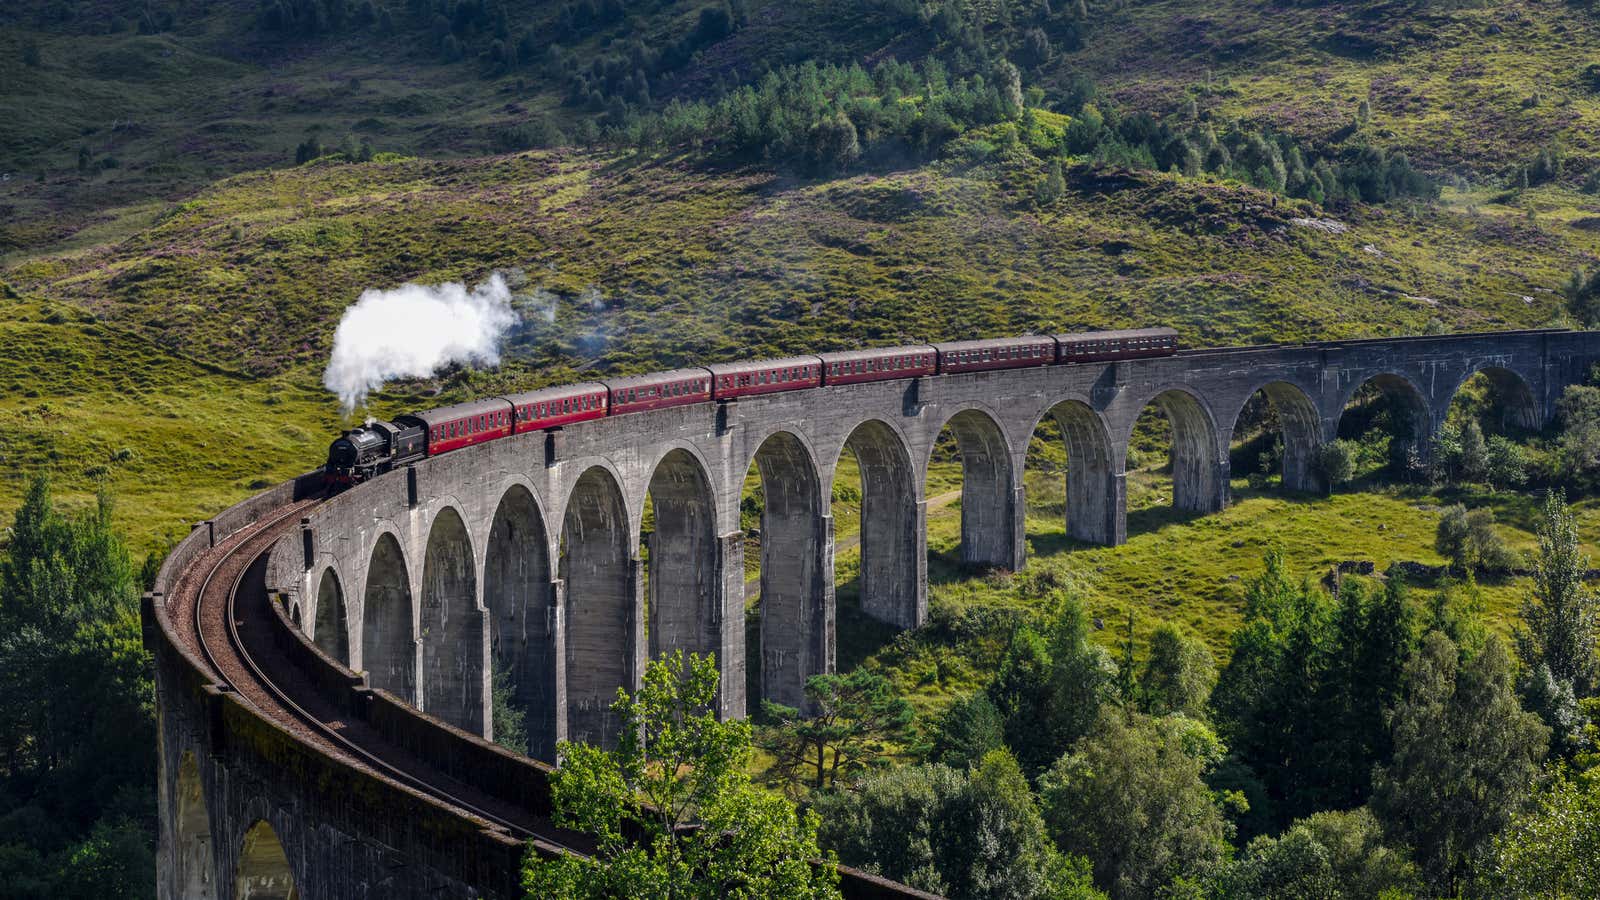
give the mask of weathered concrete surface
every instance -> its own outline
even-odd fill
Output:
[[[495,442],[423,462],[356,488],[317,509],[311,520],[313,563],[299,586],[302,606],[319,606],[325,570],[341,585],[353,667],[476,729],[487,728],[491,662],[463,658],[479,651],[511,668],[517,701],[528,711],[534,752],[547,756],[561,738],[612,740],[615,726],[606,710],[617,688],[635,684],[645,656],[675,649],[716,653],[723,669],[723,714],[741,716],[756,699],[745,697],[745,666],[756,665],[763,696],[798,705],[806,676],[832,669],[834,657],[833,541],[828,499],[838,461],[847,450],[859,461],[863,480],[861,602],[866,613],[903,628],[926,617],[925,479],[933,444],[947,425],[955,434],[964,468],[962,559],[1014,569],[1025,563],[1021,474],[1033,429],[1047,415],[1059,422],[1068,457],[1066,527],[1072,538],[1111,545],[1126,540],[1126,455],[1135,421],[1148,406],[1160,408],[1171,422],[1175,506],[1200,513],[1228,504],[1228,450],[1234,424],[1251,395],[1262,389],[1283,423],[1285,487],[1314,489],[1316,448],[1335,435],[1345,404],[1369,381],[1399,400],[1410,421],[1402,438],[1424,447],[1463,380],[1487,371],[1521,425],[1547,422],[1561,388],[1582,379],[1600,351],[1595,334],[1569,332],[1516,332],[1194,351],[1163,358],[966,374],[833,387],[628,415]],[[746,660],[739,498],[744,478],[754,465],[763,482],[760,657]],[[450,601],[465,649],[430,646],[459,634],[430,628],[428,557],[452,573]],[[465,531],[437,544],[432,537],[442,518]],[[647,495],[654,505],[654,532],[641,537]],[[410,603],[411,634],[392,607]],[[490,623],[482,628],[465,613],[474,603]],[[305,621],[328,621],[319,610],[307,609]],[[647,539],[648,572],[638,554]],[[442,696],[428,681],[446,679]]]

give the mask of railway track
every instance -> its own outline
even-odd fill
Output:
[[[295,666],[273,651],[273,628],[281,628],[264,586],[266,552],[317,500],[293,502],[220,543],[203,562],[189,612],[195,649],[227,688],[298,737],[353,766],[368,770],[413,792],[428,796],[521,840],[536,839],[568,852],[587,854],[581,838],[556,828],[548,819],[476,789],[438,771],[400,747],[394,746],[363,722],[341,715]]]

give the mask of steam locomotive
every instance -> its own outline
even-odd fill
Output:
[[[374,422],[345,432],[331,444],[323,473],[332,487],[353,484],[416,460],[504,437],[609,416],[786,391],[932,375],[1172,355],[1178,348],[1176,332],[1167,327],[1045,336],[1027,336],[852,351],[713,365],[550,388],[476,401],[399,416],[391,422]]]

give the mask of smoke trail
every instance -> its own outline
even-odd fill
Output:
[[[510,306],[510,291],[503,277],[499,273],[468,291],[463,283],[447,283],[434,286],[407,284],[393,290],[367,290],[345,311],[336,332],[333,349],[322,384],[338,396],[346,415],[365,403],[368,394],[395,377],[427,377],[452,361],[487,366],[498,365],[501,342],[517,319]]]

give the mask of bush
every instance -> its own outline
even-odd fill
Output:
[[[1491,573],[1506,573],[1520,565],[1520,559],[1494,528],[1494,516],[1492,510],[1484,508],[1469,511],[1460,503],[1445,509],[1436,530],[1435,550],[1449,561],[1453,569],[1463,574],[1475,570]]]
[[[1316,468],[1324,479],[1330,492],[1339,486],[1348,483],[1354,477],[1357,449],[1353,442],[1345,439],[1337,439],[1324,445],[1319,449],[1316,460]]]

